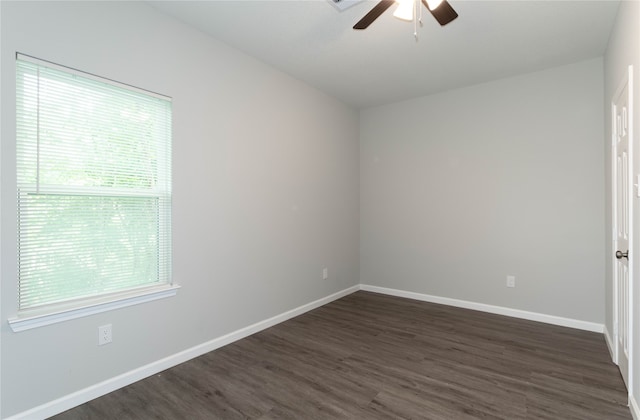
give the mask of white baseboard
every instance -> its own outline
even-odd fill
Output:
[[[628,402],[629,404],[629,408],[631,413],[634,420],[640,420],[640,408],[635,398],[630,393]]]
[[[43,419],[57,414],[150,376],[241,339],[312,310],[355,292],[359,290],[360,286],[356,285],[312,302],[222,336],[128,372],[81,390],[13,416],[8,419],[22,419],[26,420]]]
[[[613,339],[606,325],[605,323],[603,332],[604,334],[605,340],[611,359],[616,365],[617,363],[617,357],[614,351]]]
[[[428,302],[475,310],[518,318],[589,331],[603,333],[605,325],[596,323],[532,312],[480,303],[430,295],[387,288],[369,285],[361,284],[359,289],[367,291],[384,294]]]
[[[43,419],[57,414],[150,376],[241,339],[336,300],[355,292],[361,290],[452,306],[481,311],[595,332],[604,333],[611,351],[610,337],[604,325],[595,323],[497,306],[449,298],[435,296],[369,285],[361,284],[346,289],[270,318],[251,325],[141,367],[112,378],[18,414],[14,415],[8,419],[23,420]],[[634,399],[630,396],[629,405],[635,420],[640,420],[640,411]]]

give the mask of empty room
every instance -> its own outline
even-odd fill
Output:
[[[640,286],[640,71],[640,1],[331,0],[137,1],[2,1],[0,10],[0,419],[147,419],[640,419]]]

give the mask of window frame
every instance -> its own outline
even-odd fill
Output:
[[[171,273],[172,252],[171,247],[171,186],[169,180],[167,192],[168,201],[165,205],[169,206],[166,226],[158,219],[158,229],[168,229],[168,234],[165,239],[164,246],[168,247],[168,260],[165,267],[167,279],[161,283],[141,286],[134,286],[114,292],[86,297],[73,298],[59,302],[50,303],[21,309],[19,303],[17,314],[8,320],[10,327],[16,332],[77,318],[160,299],[176,295],[179,285],[174,284]],[[16,68],[19,60],[43,66],[115,86],[146,95],[170,101],[169,97],[88,73],[16,52]],[[95,195],[107,197],[118,195],[118,191],[114,189],[105,194],[98,192],[105,187],[97,187],[92,194],[86,194],[90,189],[83,188],[85,193],[78,195],[86,196]],[[130,190],[125,192],[133,197],[156,196],[156,194],[143,191],[137,191]],[[166,174],[171,180],[171,139],[169,145],[166,158],[169,166]],[[16,183],[16,193],[21,194],[21,186]],[[16,244],[20,245],[20,237],[16,237]],[[161,248],[164,244],[159,242],[157,246]],[[17,278],[19,288],[21,279]],[[16,130],[16,144],[18,139]]]

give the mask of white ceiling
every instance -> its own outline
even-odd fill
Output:
[[[557,66],[603,55],[618,7],[619,1],[548,0],[544,1],[514,0],[510,1],[448,0],[460,17],[442,28],[424,8],[423,27],[418,29],[419,41],[413,39],[413,24],[393,18],[394,5],[365,30],[357,31],[351,27],[378,2],[367,0],[340,12],[326,0],[284,0],[186,1],[152,1],[155,7],[250,55],[255,57],[355,107],[368,107]]]

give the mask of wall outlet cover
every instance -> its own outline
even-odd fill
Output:
[[[108,324],[98,327],[98,345],[104,345],[112,342],[112,324]]]

